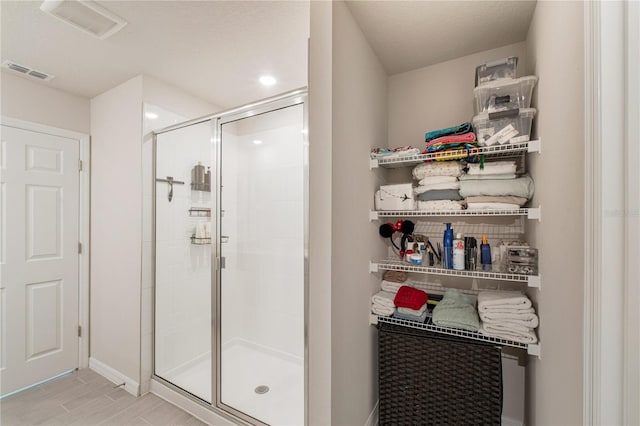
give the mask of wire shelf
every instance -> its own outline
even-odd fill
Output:
[[[370,220],[372,221],[380,218],[393,217],[458,217],[463,216],[470,217],[515,216],[525,216],[529,219],[541,219],[540,208],[520,208],[518,209],[503,209],[481,210],[449,210],[427,211],[418,210],[408,211],[380,211],[370,210]]]
[[[386,259],[375,262],[370,262],[370,272],[376,272],[379,270],[390,270],[411,272],[436,275],[483,279],[490,280],[509,281],[525,283],[530,287],[535,287],[540,288],[541,284],[541,280],[540,275],[529,275],[509,273],[482,271],[460,270],[447,269],[436,267],[422,266],[418,266],[410,264],[401,260],[391,259]]]
[[[508,346],[527,350],[528,354],[540,356],[540,348],[539,344],[527,344],[499,338],[484,335],[478,332],[474,332],[465,330],[438,326],[432,323],[432,317],[427,317],[426,322],[423,323],[391,317],[379,316],[371,313],[370,322],[373,326],[379,323],[385,323],[423,330],[474,340],[492,343],[501,346]]]
[[[483,154],[495,158],[511,158],[519,156],[519,154],[527,152],[540,152],[540,140],[533,140],[524,142],[501,145],[487,146],[470,149],[463,149],[399,157],[386,158],[384,157],[370,159],[370,168],[384,167],[385,168],[392,168],[405,167],[419,164],[426,161],[440,161],[466,159],[475,156]]]

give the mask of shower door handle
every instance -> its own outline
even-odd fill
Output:
[[[225,257],[221,257],[217,259],[217,264],[218,268],[216,269],[220,270],[224,269],[226,265],[226,259]]]

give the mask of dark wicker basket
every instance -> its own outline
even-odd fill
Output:
[[[379,324],[379,422],[381,426],[394,425],[500,425],[502,408],[502,371],[500,347],[493,345],[420,330],[386,324]]]

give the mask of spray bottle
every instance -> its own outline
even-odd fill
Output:
[[[444,232],[443,245],[444,249],[443,258],[443,267],[446,269],[453,269],[453,230],[451,227],[451,223],[446,223],[446,228]]]

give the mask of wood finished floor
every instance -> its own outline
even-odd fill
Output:
[[[83,369],[63,377],[42,384],[4,399],[0,400],[0,426],[27,425],[78,425],[82,426],[97,425],[167,425],[194,426],[206,424],[166,401],[150,393],[137,398],[120,388],[115,388],[113,383],[89,369]]]

